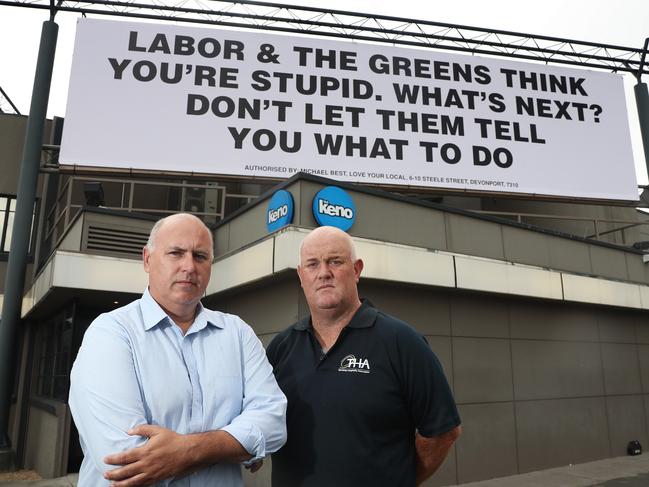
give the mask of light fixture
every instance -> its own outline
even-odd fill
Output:
[[[100,182],[84,182],[84,193],[87,206],[99,207],[105,205],[104,197],[104,193],[102,185]]]

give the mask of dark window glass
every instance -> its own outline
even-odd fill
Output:
[[[16,209],[16,197],[11,195],[0,195],[0,253],[8,253],[10,250],[11,240],[15,215]],[[31,256],[33,245],[30,237],[30,248],[29,253]],[[32,219],[32,238],[35,219],[35,214]]]
[[[63,310],[51,319],[39,324],[36,338],[39,361],[37,369],[38,373],[36,379],[37,395],[49,398],[66,401],[69,389],[69,375],[71,367],[71,355],[73,331],[73,313],[74,307],[70,305],[69,309]]]

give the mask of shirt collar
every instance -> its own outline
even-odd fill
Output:
[[[151,295],[147,286],[140,301],[140,306],[143,318],[144,327],[147,331],[153,328],[168,319],[169,324],[174,322],[171,319]],[[190,328],[191,331],[199,331],[206,327],[208,324],[219,328],[223,328],[223,324],[213,319],[208,319],[208,313],[200,302],[197,305],[197,312],[193,323]]]
[[[347,327],[352,328],[368,328],[374,325],[378,311],[369,300],[364,298],[361,302],[361,306],[357,310],[348,324]],[[299,331],[304,331],[312,328],[311,316],[310,315],[295,323],[294,328]]]

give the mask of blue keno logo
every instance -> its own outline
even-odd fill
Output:
[[[340,217],[348,219],[353,219],[354,214],[352,208],[347,208],[341,205],[336,205],[330,204],[327,200],[319,199],[318,202],[318,212],[321,214]]]
[[[345,191],[338,187],[330,186],[319,191],[316,195],[313,201],[313,211],[314,217],[320,226],[334,226],[346,232],[355,223],[356,211],[354,203],[351,197]]]
[[[266,215],[267,215],[266,222],[268,231],[271,232],[278,230],[292,222],[294,206],[292,196],[287,190],[279,190],[270,199]]]
[[[288,206],[289,205],[285,204],[275,210],[269,209],[268,214],[268,219],[267,224],[275,223],[279,219],[288,215]]]

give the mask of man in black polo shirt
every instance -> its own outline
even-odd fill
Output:
[[[277,487],[305,486],[310,487],[406,487],[419,485],[437,470],[460,432],[460,419],[441,365],[422,336],[405,323],[381,312],[359,298],[357,286],[364,262],[356,257],[352,240],[344,231],[331,227],[319,227],[305,238],[300,249],[299,277],[311,314],[275,337],[268,347],[267,354],[279,384],[288,399],[287,422],[288,440],[284,447],[272,456],[272,486]]]

